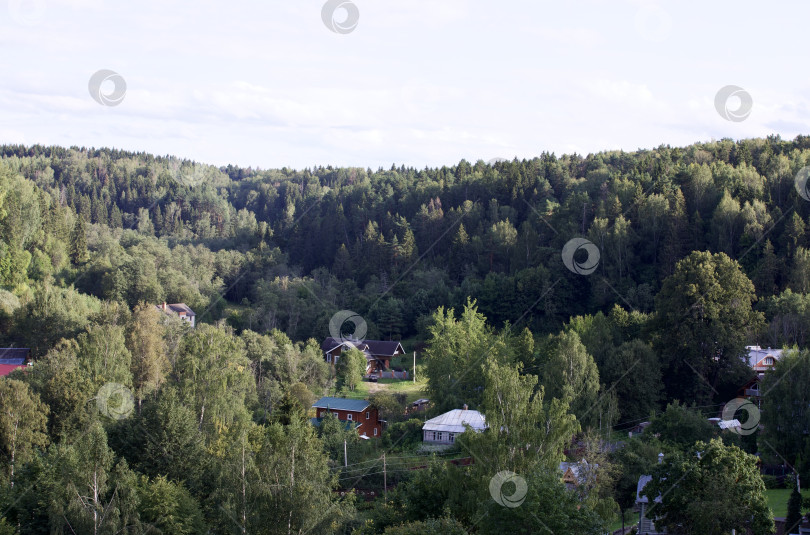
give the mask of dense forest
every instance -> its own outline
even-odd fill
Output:
[[[746,482],[748,517],[734,528],[767,534],[774,527],[753,453],[772,464],[788,464],[810,479],[810,420],[805,383],[810,365],[810,196],[806,187],[810,136],[789,141],[774,137],[582,156],[545,154],[531,160],[469,163],[433,169],[318,168],[298,170],[225,167],[119,150],[0,145],[0,340],[3,346],[31,348],[34,365],[0,380],[0,445],[3,449],[0,533],[474,533],[507,532],[601,533],[632,509],[638,476],[659,469],[654,485],[677,477],[697,451],[727,469],[712,483],[723,489],[723,476]],[[439,454],[419,459],[420,466],[385,467],[387,498],[364,501],[351,488],[381,488],[375,459],[385,450],[410,455],[422,424],[405,413],[405,399],[380,396],[374,404],[388,415],[389,429],[375,445],[359,441],[334,421],[312,429],[307,412],[317,396],[352,393],[323,359],[319,343],[330,334],[330,319],[340,310],[352,310],[364,318],[371,339],[398,340],[418,355],[417,377],[432,405],[427,417],[468,404],[486,414],[491,432],[464,436],[456,449],[476,460],[470,468],[449,464]],[[748,436],[721,434],[707,425],[754,375],[743,358],[746,345],[793,348],[778,366],[760,431]],[[523,475],[528,483],[526,505],[511,510],[491,501],[488,481],[503,469]],[[604,468],[596,481],[570,492],[553,472],[561,461],[585,457]],[[563,249],[577,237],[594,244],[587,261],[599,262],[586,274],[566,266]],[[665,504],[670,531],[711,527],[712,507],[681,519],[675,505]],[[153,304],[184,302],[198,313],[196,329],[164,316]],[[651,420],[657,437],[625,441],[619,450],[603,447],[643,420]],[[133,394],[131,411],[118,412],[103,405],[120,387]],[[586,262],[581,250],[568,262]],[[655,469],[662,450],[669,460]]]

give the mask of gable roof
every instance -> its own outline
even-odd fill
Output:
[[[331,397],[322,397],[312,405],[313,408],[323,408],[331,410],[340,410],[352,412],[361,412],[371,405],[368,400],[350,399]]]
[[[179,315],[192,316],[196,316],[195,312],[189,307],[184,303],[177,303],[173,304],[166,304],[166,311],[171,311]],[[163,310],[163,305],[155,305],[159,310]]]
[[[10,364],[18,362],[2,362],[8,360],[23,360],[19,363],[24,363],[28,357],[31,349],[25,348],[0,348],[0,363],[5,364]]]
[[[355,348],[366,353],[367,359],[371,356],[375,357],[380,356],[391,357],[398,354],[404,354],[404,350],[400,342],[396,341],[362,340],[337,339],[332,337],[327,337],[321,345],[321,349],[325,352],[329,352],[341,346]]]
[[[479,431],[486,429],[485,418],[481,413],[475,410],[466,409],[455,409],[441,415],[426,421],[422,429],[425,431],[440,431],[458,433],[463,433],[465,430],[464,423],[470,425],[474,430]]]
[[[783,350],[781,349],[770,349],[772,348],[763,349],[759,346],[747,346],[748,353],[747,358],[748,365],[753,368],[758,367],[766,366],[763,361],[768,357],[772,357],[776,362],[782,358]]]

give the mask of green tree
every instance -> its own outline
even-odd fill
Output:
[[[642,440],[635,437],[626,441],[624,447],[618,449],[611,453],[610,458],[618,468],[618,475],[615,486],[615,499],[619,507],[622,525],[624,529],[627,512],[632,511],[636,504],[637,494],[637,487],[639,479],[642,475],[650,474],[657,462],[658,454],[662,452],[662,446],[657,440],[646,437]]]
[[[666,410],[652,420],[651,424],[645,431],[645,435],[652,435],[657,436],[664,442],[682,449],[690,447],[695,443],[699,441],[707,442],[713,438],[716,428],[698,410],[689,408],[676,401],[667,405]]]
[[[135,308],[126,335],[126,344],[132,356],[132,371],[134,391],[139,414],[144,398],[158,389],[165,379],[170,367],[167,355],[161,322],[161,313],[152,305],[142,303]]]
[[[505,336],[496,334],[487,325],[485,316],[478,312],[475,301],[468,301],[460,318],[456,320],[454,309],[445,310],[442,306],[434,313],[431,324],[428,328],[430,335],[424,355],[425,363],[425,373],[428,379],[427,391],[436,411],[440,413],[460,407],[465,404],[475,408],[481,404],[484,385],[483,365],[486,361],[511,362],[510,348]]]
[[[351,348],[346,350],[342,351],[335,366],[335,370],[337,382],[337,387],[340,389],[345,388],[352,391],[360,384],[367,368],[367,361],[364,354],[359,350],[355,348]]]
[[[784,533],[794,533],[803,520],[802,509],[802,505],[803,499],[798,487],[794,486],[788,501],[787,514],[785,521]]]
[[[83,264],[88,261],[88,256],[86,236],[85,222],[83,217],[80,214],[76,219],[70,238],[70,256],[73,263],[77,265]]]
[[[735,446],[726,446],[717,438],[708,443],[698,442],[684,453],[673,453],[665,457],[664,462],[653,471],[653,480],[645,486],[644,493],[652,502],[654,497],[661,496],[662,502],[651,509],[657,527],[666,527],[673,535],[698,533],[705,535],[729,535],[734,529],[739,533],[751,532],[763,535],[775,533],[774,522],[765,494],[765,487],[757,466],[757,458],[744,452]]]
[[[163,476],[157,476],[153,480],[140,475],[138,488],[139,510],[141,521],[165,535],[191,535],[207,532],[208,529],[198,502],[183,485],[172,481]]]
[[[234,336],[229,328],[200,324],[183,339],[178,359],[173,371],[173,377],[185,402],[192,408],[197,416],[198,426],[211,441],[235,422],[249,417],[246,404],[255,399],[255,385],[242,341]]]
[[[756,298],[753,285],[742,271],[738,263],[723,253],[694,252],[678,263],[674,274],[666,279],[656,299],[657,349],[663,358],[665,384],[669,399],[689,399],[704,404],[712,399],[713,390],[724,399],[732,398],[738,387],[748,378],[750,371],[742,359],[747,341],[758,331],[763,322],[762,314],[751,309]]]
[[[609,352],[604,367],[604,374],[600,371],[600,377],[617,395],[622,421],[638,421],[658,409],[663,392],[662,376],[658,357],[653,349],[647,344],[637,339],[625,343]]]
[[[470,451],[480,460],[486,459],[486,470],[494,472],[508,470],[518,473],[526,473],[539,466],[549,469],[556,468],[564,458],[563,451],[573,435],[580,429],[574,416],[568,413],[568,398],[556,399],[548,398],[543,387],[537,388],[538,378],[531,375],[522,375],[512,366],[489,362],[485,370],[486,385],[482,404],[488,430],[483,433],[466,433],[457,440],[466,449]]]
[[[14,379],[2,378],[0,382],[0,448],[3,452],[5,458],[3,462],[5,475],[8,479],[10,486],[14,487],[15,469],[19,465],[29,462],[38,449],[46,447],[49,442],[46,425],[49,412],[48,406],[41,402],[39,395],[31,391],[27,384]]]
[[[799,456],[805,451],[805,431],[810,425],[810,392],[807,387],[810,376],[810,350],[790,350],[784,352],[781,359],[776,362],[772,371],[766,374],[761,385],[763,396],[762,422],[763,426],[763,439],[790,464],[795,465]]]
[[[592,356],[588,352],[576,332],[568,331],[549,338],[541,351],[540,362],[542,377],[541,381],[549,398],[567,399],[571,406],[571,411],[584,426],[595,426],[598,422],[598,411],[594,410],[597,402],[600,386],[598,370]]]

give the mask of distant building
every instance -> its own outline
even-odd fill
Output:
[[[339,420],[356,429],[362,438],[379,437],[382,432],[383,423],[379,418],[377,409],[371,405],[369,401],[365,400],[350,399],[331,397],[323,397],[314,403],[312,407],[316,409],[316,417],[312,419],[313,425],[319,426],[325,416],[330,413],[335,415]]]
[[[465,404],[464,409],[455,409],[427,421],[425,423],[422,428],[423,432],[423,442],[431,444],[454,444],[456,436],[465,432],[465,424],[469,425],[474,431],[480,432],[486,429],[485,418],[481,413],[475,410],[469,410]]]
[[[579,484],[579,476],[578,478],[579,468],[577,463],[569,462],[560,462],[559,469],[562,474],[562,480],[568,489],[572,489]]]
[[[429,399],[422,398],[413,402],[411,405],[413,411],[422,412],[426,409],[429,403]]]
[[[628,432],[630,437],[635,436],[633,435],[643,434],[645,429],[652,423],[648,421],[646,421],[638,424],[629,429]]]
[[[770,348],[764,349],[759,346],[747,346],[746,349],[748,351],[747,362],[749,366],[755,371],[760,372],[764,372],[773,369],[775,363],[782,358],[783,350],[781,349],[772,349]]]
[[[192,328],[195,327],[195,319],[196,315],[194,311],[184,303],[167,304],[165,301],[162,305],[156,305],[157,309],[162,311],[167,314],[172,313],[178,315],[180,318],[189,323]]]
[[[20,368],[26,368],[29,364],[30,349],[26,348],[0,348],[0,376],[7,376],[13,371]]]
[[[747,346],[748,355],[746,359],[749,366],[757,375],[743,386],[737,394],[741,397],[753,398],[751,399],[761,410],[761,383],[764,378],[766,372],[773,369],[775,365],[783,356],[783,350],[767,348],[763,349],[759,346]]]
[[[335,365],[343,351],[352,348],[357,349],[363,353],[367,361],[366,374],[378,373],[387,370],[390,366],[390,362],[393,357],[404,354],[404,350],[400,342],[394,341],[363,340],[349,339],[337,339],[329,337],[324,340],[321,346],[326,362]]]
[[[581,485],[587,484],[596,480],[599,464],[590,465],[584,458],[578,462],[561,462],[558,468],[562,475],[562,481],[569,490]]]

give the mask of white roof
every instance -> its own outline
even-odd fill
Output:
[[[469,424],[475,431],[483,431],[486,427],[484,415],[475,410],[466,409],[455,409],[450,411],[425,422],[422,429],[425,431],[440,431],[458,433],[463,433],[465,430],[464,424]]]
[[[731,420],[723,420],[717,423],[721,429],[739,428],[741,426],[740,422],[736,419],[733,419]]]
[[[759,346],[747,346],[748,354],[748,363],[750,367],[754,367],[768,356],[772,357],[776,360],[780,360],[782,356],[783,350],[781,349],[770,349],[772,348],[763,349]]]

